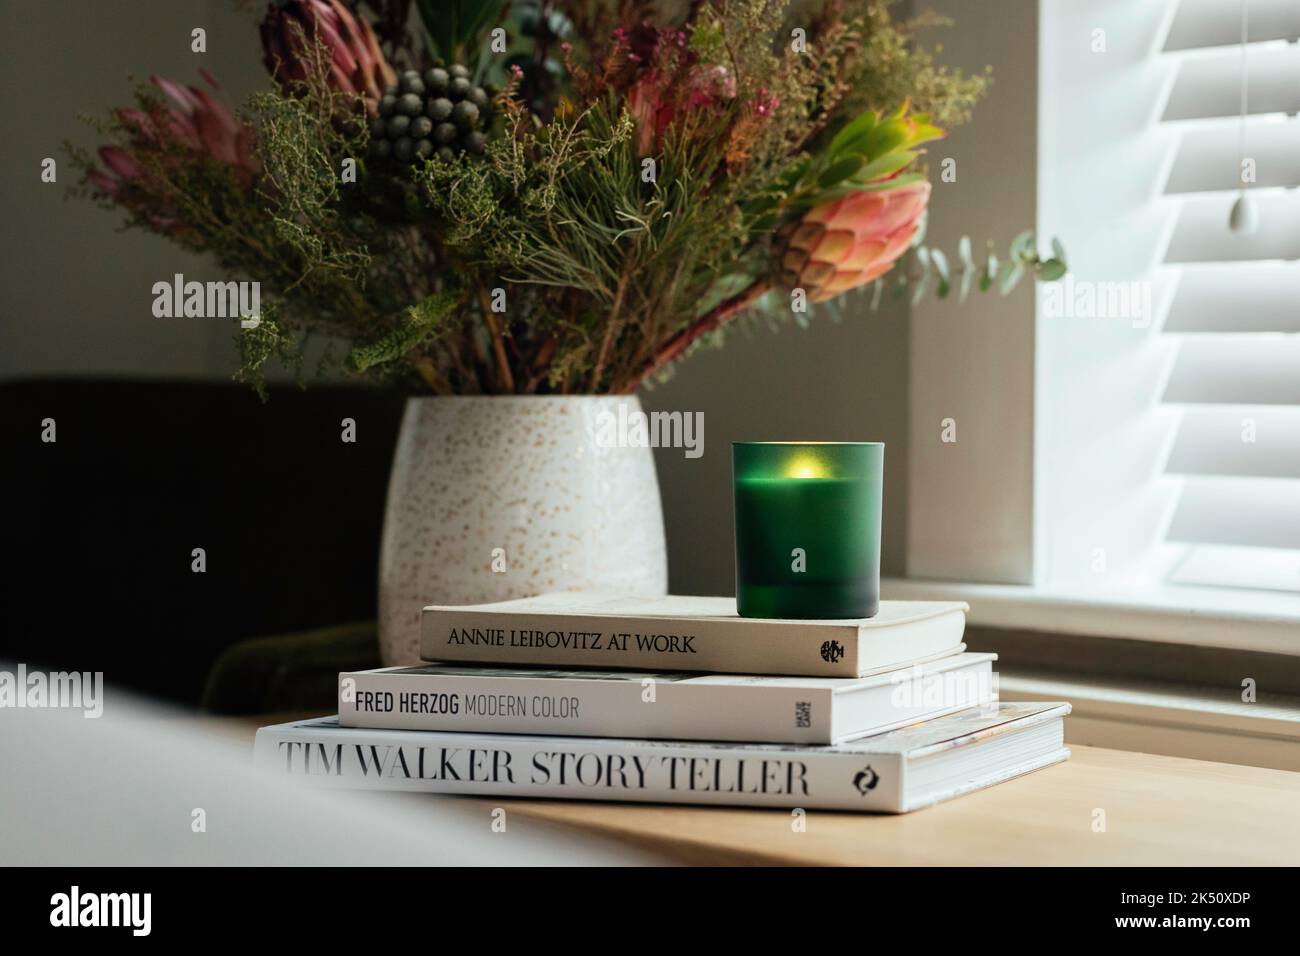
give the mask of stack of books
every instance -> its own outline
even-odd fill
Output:
[[[328,786],[485,795],[906,812],[1068,759],[1062,736],[1066,703],[999,703],[992,654],[967,652],[962,642],[967,605],[955,602],[883,602],[876,618],[846,621],[740,619],[733,599],[674,596],[645,598],[574,592],[483,605],[428,607],[423,612],[421,657],[434,663],[340,674],[339,715],[262,728],[256,736],[256,760],[268,768]]]

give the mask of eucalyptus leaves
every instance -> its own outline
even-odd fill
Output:
[[[919,304],[933,287],[936,298],[945,299],[956,289],[958,302],[965,302],[973,288],[985,293],[994,288],[1003,295],[1009,294],[1029,272],[1037,281],[1048,282],[1057,281],[1068,272],[1065,250],[1058,238],[1051,241],[1051,256],[1044,257],[1037,251],[1035,232],[1027,230],[1014,237],[1006,258],[999,258],[993,242],[987,241],[981,262],[975,260],[971,239],[965,235],[959,240],[955,260],[951,262],[942,249],[923,245],[924,231],[924,227],[894,283],[899,290],[909,289],[912,304]],[[872,292],[872,307],[877,308],[889,282],[879,281]]]

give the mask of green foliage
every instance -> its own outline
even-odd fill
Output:
[[[348,216],[342,205],[341,169],[344,159],[363,156],[366,145],[365,127],[357,123],[354,136],[339,131],[334,121],[333,96],[286,97],[272,92],[255,94],[248,103],[248,114],[256,136],[256,153],[263,170],[256,194],[269,220],[280,257],[274,262],[281,290],[300,289],[305,294],[322,300],[338,295],[352,301],[372,262],[367,240],[379,238],[366,216]]]
[[[446,394],[630,392],[702,341],[716,341],[724,322],[767,303],[783,240],[809,210],[853,191],[892,189],[924,178],[924,145],[967,117],[988,81],[941,68],[915,38],[937,20],[893,20],[885,0],[650,0],[526,3],[414,0],[421,29],[412,33],[405,0],[369,0],[365,5],[392,66],[424,70],[437,59],[477,64],[506,86],[490,105],[495,119],[483,157],[419,160],[409,167],[366,162],[370,127],[363,96],[339,92],[330,49],[322,43],[303,52],[304,79],[252,96],[238,118],[254,144],[251,156],[235,162],[205,136],[145,136],[118,112],[101,128],[142,170],[107,191],[93,155],[73,152],[89,194],[126,211],[129,225],[148,228],[209,257],[223,273],[260,281],[264,308],[259,326],[238,332],[243,361],[236,377],[261,391],[268,361],[299,369],[309,335],[338,344],[323,361],[331,372]],[[965,239],[952,257],[920,243],[878,286],[965,297],[973,287],[1009,289],[1027,273],[1048,281],[1065,273],[1064,251],[1040,259],[1030,236],[1017,238],[1003,261],[991,251],[977,264]],[[512,41],[504,64],[482,56],[488,30],[501,22]],[[137,96],[141,111],[164,120],[170,106],[145,86]],[[793,26],[806,30],[807,47],[795,50],[789,40]]]
[[[649,181],[643,181],[643,159],[636,150],[632,116],[600,101],[583,112],[559,116],[548,125],[491,145],[487,163],[428,164],[417,176],[430,206],[447,224],[443,237],[475,274],[557,293],[581,290],[581,298],[559,294],[558,308],[529,316],[530,333],[557,338],[566,357],[561,377],[588,382],[592,390],[628,379],[650,357],[656,344],[695,314],[701,298],[745,243],[746,232],[732,191],[701,173],[718,162],[718,148],[681,134],[668,137]]]
[[[263,312],[259,322],[254,328],[239,330],[237,341],[241,356],[241,364],[234,376],[236,381],[250,385],[264,402],[267,398],[265,375],[265,364],[272,359],[278,360],[283,366],[301,373],[302,353],[299,341],[280,326],[275,317],[275,306],[271,307]]]
[[[456,296],[440,292],[407,309],[404,322],[374,342],[354,347],[348,357],[348,364],[357,371],[362,372],[385,363],[397,361],[416,350],[424,347],[445,330],[446,318],[462,301]]]
[[[905,102],[888,115],[866,111],[845,124],[816,158],[791,169],[797,177],[791,185],[789,178],[777,181],[777,194],[785,196],[778,206],[786,215],[800,214],[816,205],[832,201],[855,191],[896,188],[925,179],[920,171],[907,172],[920,155],[919,147],[944,135],[942,130],[932,125],[925,114],[909,114]]]
[[[1058,238],[1051,241],[1052,254],[1044,257],[1037,250],[1035,233],[1028,229],[1013,238],[1005,259],[999,258],[992,240],[986,243],[984,263],[978,263],[973,256],[970,237],[962,236],[958,243],[955,263],[951,263],[942,249],[917,242],[908,257],[900,262],[895,272],[874,282],[871,304],[873,310],[880,305],[884,289],[891,285],[897,297],[910,289],[912,305],[919,304],[928,293],[933,281],[935,297],[943,300],[950,295],[955,281],[960,302],[964,302],[977,285],[980,292],[988,292],[996,286],[1000,294],[1008,295],[1028,273],[1041,282],[1057,281],[1068,272],[1065,249]]]
[[[948,129],[969,121],[974,107],[986,92],[991,82],[989,73],[970,75],[935,63],[935,54],[941,47],[929,48],[918,42],[918,34],[951,26],[951,20],[928,13],[904,22],[891,17],[888,4],[875,0],[828,0],[815,6],[827,7],[843,4],[845,19],[857,22],[862,42],[851,57],[848,69],[853,78],[840,109],[851,115],[866,110],[886,110],[905,100],[910,100],[916,110],[927,115],[940,127]]]
[[[505,0],[416,0],[416,8],[427,35],[430,55],[446,62],[464,62],[480,47],[483,33],[499,19]]]

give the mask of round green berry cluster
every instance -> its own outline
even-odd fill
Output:
[[[375,157],[405,163],[436,157],[447,160],[462,152],[482,155],[486,142],[485,131],[489,125],[491,100],[485,89],[472,83],[469,71],[459,63],[446,67],[436,66],[421,74],[413,70],[404,72],[395,85],[386,91],[379,103],[378,115],[370,123],[371,152]]]

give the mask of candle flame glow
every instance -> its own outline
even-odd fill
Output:
[[[828,476],[822,461],[815,457],[804,455],[789,460],[785,470],[787,478],[808,479],[824,478]]]

